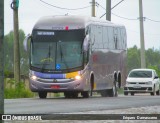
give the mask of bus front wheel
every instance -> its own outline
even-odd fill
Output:
[[[83,97],[84,98],[89,98],[89,92],[87,91],[83,91],[85,92],[81,92],[81,94]]]
[[[43,99],[47,97],[47,92],[38,92],[39,98]]]

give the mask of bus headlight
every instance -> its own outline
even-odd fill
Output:
[[[33,80],[37,80],[37,77],[34,75],[32,75],[31,78]]]
[[[82,76],[79,75],[75,76],[76,81],[77,80],[80,80],[82,78],[80,77]]]

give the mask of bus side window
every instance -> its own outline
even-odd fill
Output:
[[[124,28],[121,28],[121,35],[122,45],[122,49],[126,49],[127,46],[126,41],[126,33]]]
[[[114,40],[114,32],[112,31],[114,31],[112,27],[108,27],[108,31],[109,43],[108,42],[109,49],[115,49]]]
[[[96,47],[97,44],[96,43],[96,34],[95,36],[96,31],[96,27],[97,26],[93,25],[91,27],[91,42],[92,50],[96,49],[97,45]]]
[[[96,42],[98,46],[97,48],[100,49],[104,48],[103,47],[103,39],[102,41],[103,37],[102,38],[103,34],[102,36],[103,31],[102,33],[103,29],[102,31],[102,26],[97,26],[96,32],[97,30],[96,35]]]
[[[104,49],[108,49],[109,42],[108,33],[108,27],[104,26],[103,29],[103,41]]]
[[[123,49],[123,45],[122,47],[123,43],[121,36],[121,29],[119,28],[117,28],[117,36],[118,40],[117,45],[118,45],[118,49]]]
[[[85,52],[84,53],[84,63],[87,64],[89,60],[89,50]]]

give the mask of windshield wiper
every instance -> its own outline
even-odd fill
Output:
[[[44,63],[42,65],[41,72],[43,72],[46,65],[50,65],[45,63],[47,62],[46,61],[48,60],[44,60]],[[49,46],[49,50],[47,55],[45,59],[49,58],[50,61],[50,53],[51,55],[50,50],[50,44]]]
[[[68,65],[65,60],[62,49],[61,42],[60,40],[59,42],[60,50],[61,60],[62,62],[62,58],[65,65],[67,70],[69,73],[69,69]]]
[[[60,50],[61,60],[62,61],[63,54],[61,45],[61,41],[59,41],[60,45],[58,46],[60,46]]]

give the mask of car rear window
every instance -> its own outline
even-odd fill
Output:
[[[138,78],[151,78],[152,76],[152,71],[132,71],[131,73],[130,71],[129,77]]]

